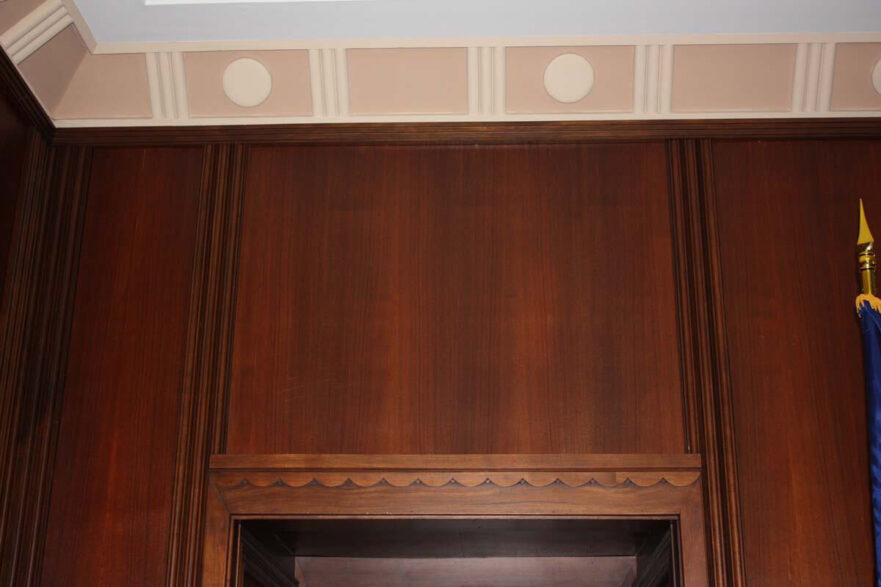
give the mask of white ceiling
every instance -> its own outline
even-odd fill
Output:
[[[188,0],[193,4],[147,5],[145,0],[74,0],[98,43],[150,43],[196,41],[247,41],[293,39],[371,39],[560,36],[718,34],[735,33],[840,33],[881,32],[881,0],[428,0],[280,1],[231,3],[227,0]]]

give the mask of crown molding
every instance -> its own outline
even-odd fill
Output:
[[[286,39],[257,41],[165,43],[101,43],[95,39],[72,0],[48,0],[0,36],[0,43],[16,65],[46,46],[40,65],[30,65],[25,79],[57,128],[258,126],[328,124],[414,124],[515,122],[709,120],[881,118],[881,93],[872,89],[871,78],[860,78],[866,56],[839,61],[840,45],[881,46],[881,33],[664,35],[614,35],[583,37],[525,37],[361,39]],[[600,73],[588,94],[575,104],[561,103],[547,96],[541,80],[548,51],[581,53]],[[266,61],[274,79],[267,105],[237,106],[220,90],[219,79],[230,60],[244,56]],[[79,33],[86,51],[85,59],[69,71],[68,85],[61,89],[45,89],[48,63],[64,52],[60,44],[47,47],[59,32],[71,26]],[[432,50],[462,52],[433,78],[419,73],[433,70]],[[749,45],[772,57],[773,67],[762,75],[749,65],[755,58]],[[365,54],[364,49],[384,49],[407,66],[397,69],[381,56]],[[842,85],[838,70],[850,72]],[[33,80],[42,76],[43,86]]]
[[[552,36],[511,37],[507,36],[469,37],[427,37],[318,39],[275,39],[228,41],[134,42],[97,42],[92,52],[96,54],[123,54],[147,52],[169,52],[244,51],[325,49],[388,48],[465,47],[526,47],[648,45],[693,45],[716,44],[728,45],[749,44],[850,43],[881,42],[881,33],[867,32],[863,33],[764,33],[718,34],[642,35]]]
[[[46,138],[52,137],[54,130],[53,123],[41,105],[19,73],[13,63],[4,51],[0,51],[0,88],[3,88],[3,94],[22,119],[35,128]]]

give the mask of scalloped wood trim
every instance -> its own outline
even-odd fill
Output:
[[[450,472],[326,473],[298,473],[270,476],[257,474],[245,477],[234,485],[219,484],[219,488],[230,489],[248,486],[260,488],[273,487],[287,487],[293,489],[309,486],[319,486],[327,488],[338,488],[349,487],[368,488],[382,485],[399,488],[415,486],[440,487],[455,485],[470,487],[489,485],[506,488],[521,484],[539,488],[557,484],[572,488],[594,485],[611,488],[629,485],[645,488],[664,483],[677,487],[686,487],[696,482],[701,474],[696,472],[559,472],[537,472],[533,473],[507,472],[476,473],[468,472]]]
[[[579,455],[298,455],[265,455],[261,468],[247,470],[242,466],[250,459],[242,456],[213,461],[206,501],[202,584],[208,587],[229,586],[235,571],[236,528],[244,519],[333,517],[348,518],[546,518],[659,518],[675,520],[680,534],[682,587],[706,587],[709,583],[703,507],[703,490],[699,458],[679,463],[683,468],[660,469],[661,464],[675,462],[683,455]],[[495,464],[496,468],[464,469],[431,467],[466,457],[459,464]],[[614,460],[639,462],[648,469],[624,468],[610,470]],[[549,460],[572,467],[552,469],[547,467]],[[312,460],[313,469],[301,468],[305,460]],[[332,469],[330,465],[346,462],[348,467]],[[546,466],[540,470],[524,470],[528,466]],[[287,462],[288,469],[269,468]],[[399,466],[377,467],[382,462]]]

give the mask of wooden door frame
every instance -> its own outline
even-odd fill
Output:
[[[202,580],[203,587],[228,587],[232,579],[236,525],[244,520],[316,517],[375,518],[636,518],[676,520],[680,535],[679,563],[684,587],[701,587],[709,585],[700,458],[697,454],[666,455],[271,455],[251,456],[219,455],[212,457],[206,503]]]

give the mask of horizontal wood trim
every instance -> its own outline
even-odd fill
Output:
[[[705,138],[792,138],[881,137],[881,119],[852,118],[812,119],[596,121],[468,123],[384,123],[178,127],[81,128],[55,129],[55,141],[60,144],[79,143],[94,145],[142,145],[197,144],[224,142],[242,142],[266,144],[496,144],[520,142],[565,143],[593,140],[627,140]]]
[[[286,454],[282,455],[212,455],[209,467],[214,471],[309,471],[393,471],[397,470],[414,471],[555,471],[699,471],[702,465],[701,455],[695,454],[597,454],[565,455],[561,454],[531,455],[498,454],[490,455],[419,455]]]

